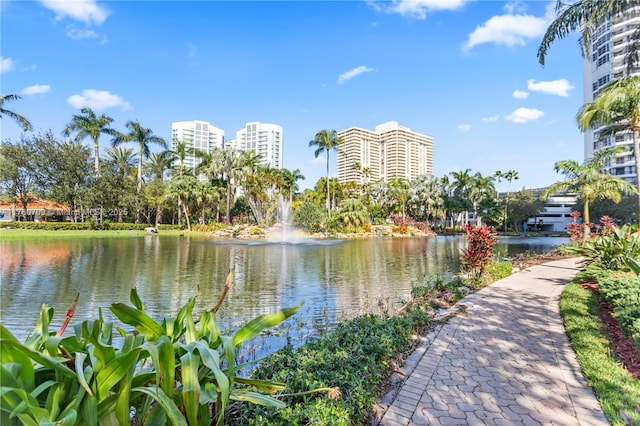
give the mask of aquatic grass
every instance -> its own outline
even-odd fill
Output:
[[[623,426],[627,424],[622,416],[627,416],[635,424],[640,424],[640,413],[636,407],[640,400],[640,380],[634,379],[618,360],[611,356],[612,351],[610,343],[599,317],[598,298],[592,291],[583,288],[575,282],[566,287],[561,297],[560,308],[564,321],[566,330],[588,382],[596,394],[606,416],[613,426]]]

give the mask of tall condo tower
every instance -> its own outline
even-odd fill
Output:
[[[283,130],[281,126],[275,124],[263,123],[255,121],[253,122],[247,122],[244,128],[236,131],[236,139],[231,145],[238,149],[247,152],[252,150],[261,157],[259,164],[264,165],[268,165],[273,168],[283,169]]]
[[[376,126],[375,131],[354,127],[339,132],[338,136],[344,140],[338,149],[337,160],[337,175],[340,182],[356,182],[361,184],[381,180],[388,181],[389,179],[400,178],[414,181],[419,175],[432,174],[433,170],[433,137],[412,131],[394,121],[390,121]]]
[[[584,98],[585,103],[592,102],[607,84],[628,75],[640,75],[640,68],[627,69],[626,61],[627,55],[632,50],[633,34],[640,26],[640,7],[635,7],[620,17],[604,23],[597,28],[592,35],[592,41],[589,54],[583,62]],[[584,151],[585,159],[591,157],[595,151],[615,146],[623,146],[627,149],[613,157],[605,171],[633,183],[637,183],[637,173],[635,166],[632,135],[630,131],[619,132],[614,135],[605,136],[600,134],[601,129],[587,130],[584,134]]]
[[[194,120],[192,121],[181,121],[172,123],[172,150],[175,150],[177,143],[181,142],[185,142],[189,150],[185,159],[184,164],[185,169],[194,171],[201,161],[195,154],[195,149],[209,154],[216,148],[221,148],[224,143],[224,131],[204,121]]]

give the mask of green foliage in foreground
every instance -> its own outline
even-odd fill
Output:
[[[640,381],[635,379],[612,357],[610,344],[599,318],[598,301],[596,296],[589,290],[581,288],[578,284],[574,283],[567,286],[562,295],[560,306],[566,329],[588,382],[595,392],[602,407],[608,419],[615,426],[625,426],[622,415],[630,416],[631,424],[640,424],[640,414],[637,410],[636,406],[640,400]]]
[[[505,261],[496,261],[496,262],[489,264],[485,270],[483,279],[485,283],[492,283],[499,280],[507,277],[511,275],[513,271],[513,267],[511,262]]]
[[[299,392],[296,396],[281,395],[287,406],[284,410],[260,406],[248,406],[238,407],[234,424],[262,425],[266,424],[309,425],[351,425],[364,424],[370,409],[376,401],[376,394],[381,378],[388,373],[387,361],[393,354],[407,350],[411,341],[411,333],[426,326],[430,320],[425,311],[417,309],[403,316],[385,318],[373,315],[366,315],[342,323],[333,331],[321,339],[295,349],[289,346],[277,352],[259,365],[252,375],[256,379],[271,378],[286,384],[286,393]],[[338,388],[342,396],[332,400],[316,394],[302,394],[305,390],[313,388]]]
[[[602,275],[597,278],[598,284],[598,288],[604,300],[610,302],[614,308],[614,314],[620,324],[626,333],[634,339],[637,348],[640,350],[640,279],[636,276],[623,276],[610,274],[607,276]]]
[[[44,306],[37,327],[24,343],[20,342],[0,323],[0,425],[109,425],[122,424],[151,425],[223,425],[231,400],[282,408],[285,404],[268,394],[285,386],[270,380],[250,380],[238,375],[242,366],[235,365],[235,355],[242,344],[293,315],[301,305],[257,317],[243,326],[232,336],[222,336],[215,315],[233,279],[230,273],[225,285],[225,290],[217,306],[194,319],[195,296],[182,306],[175,317],[165,317],[162,322],[157,322],[147,315],[134,288],[131,293],[131,305],[116,303],[110,309],[118,319],[136,330],[131,332],[104,320],[101,314],[98,320],[85,321],[75,326],[73,336],[62,337],[65,325],[56,333],[48,331],[54,310]],[[73,306],[67,314],[67,320],[73,315]]]

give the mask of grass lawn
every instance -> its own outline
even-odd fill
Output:
[[[640,413],[637,408],[640,403],[640,380],[634,379],[628,371],[622,366],[620,362],[611,356],[611,344],[600,320],[597,297],[592,291],[582,288],[578,283],[572,283],[566,287],[562,295],[560,308],[565,323],[565,327],[588,382],[596,394],[606,416],[613,425],[625,425],[629,424],[640,425]],[[622,418],[627,415],[627,422]]]

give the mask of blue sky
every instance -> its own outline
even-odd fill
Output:
[[[342,130],[352,126],[374,129],[376,125],[393,119],[412,130],[434,136],[434,174],[438,176],[469,168],[484,175],[515,168],[520,178],[511,188],[546,186],[562,178],[553,171],[554,161],[568,159],[583,160],[583,138],[575,123],[575,115],[583,102],[582,61],[576,35],[553,44],[543,69],[535,57],[542,35],[554,14],[552,1],[515,2],[450,0],[304,2],[294,1],[229,2],[207,1],[33,1],[3,0],[0,4],[1,31],[0,92],[22,95],[22,99],[5,106],[29,118],[37,130],[50,130],[57,134],[84,105],[115,118],[115,127],[123,131],[125,121],[136,120],[169,142],[172,121],[203,119],[225,130],[225,137],[232,140],[248,120],[280,124],[284,130],[284,167],[299,168],[306,177],[300,187],[312,187],[325,172],[326,157],[315,158],[308,143],[319,129]],[[18,139],[22,131],[7,117],[2,120],[1,139]],[[331,153],[331,175],[335,169],[335,153]],[[108,146],[109,138],[103,137],[102,148]],[[504,181],[497,189],[507,189]]]

